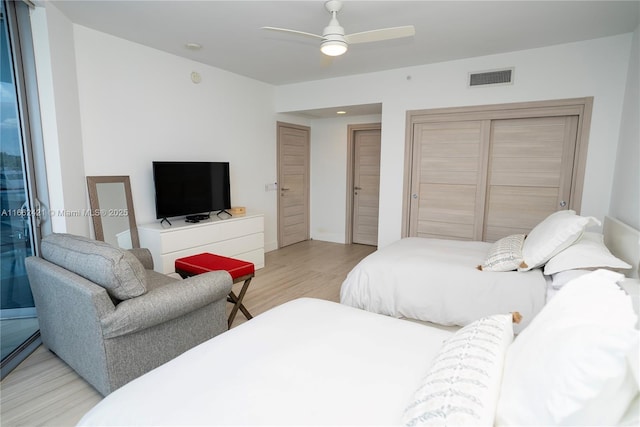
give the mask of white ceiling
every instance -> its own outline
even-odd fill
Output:
[[[347,34],[392,26],[415,25],[416,37],[373,43],[352,45],[345,55],[332,59],[321,54],[317,40],[260,30],[262,26],[284,27],[319,34],[328,23],[330,16],[324,7],[324,1],[311,0],[299,1],[201,1],[141,0],[137,1],[97,0],[53,0],[53,4],[74,23],[274,85],[316,80],[546,46],[632,32],[639,23],[640,1],[346,1],[338,17]],[[184,47],[189,41],[203,45],[202,50],[194,51]]]

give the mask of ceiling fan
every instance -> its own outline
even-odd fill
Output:
[[[289,33],[303,36],[316,38],[322,40],[320,49],[325,55],[332,56],[338,56],[344,54],[347,50],[349,44],[366,43],[408,37],[415,35],[415,29],[412,25],[379,29],[349,34],[345,34],[344,29],[339,23],[337,19],[337,13],[342,9],[342,1],[338,0],[330,0],[325,3],[325,7],[331,15],[331,19],[327,27],[324,28],[322,35],[315,34],[291,29],[272,27],[262,27],[262,29]]]

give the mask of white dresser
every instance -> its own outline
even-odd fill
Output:
[[[179,258],[204,252],[208,252],[224,256],[235,258],[254,263],[256,269],[264,267],[264,219],[262,214],[255,214],[221,219],[214,215],[211,219],[202,221],[198,223],[186,223],[184,219],[176,220],[171,220],[171,227],[166,223],[155,222],[138,226],[140,246],[151,251],[156,271],[166,274],[175,272],[174,261]]]

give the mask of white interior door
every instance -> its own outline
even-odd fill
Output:
[[[283,123],[278,123],[278,192],[279,196],[278,209],[278,237],[279,247],[283,247],[309,239],[309,201],[310,181],[309,177],[310,149],[310,129],[307,127]]]
[[[353,208],[352,239],[353,243],[372,245],[376,246],[378,241],[379,188],[380,184],[380,154],[381,132],[379,128],[371,130],[359,130],[355,132],[354,168]]]

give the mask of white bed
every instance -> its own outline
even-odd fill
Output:
[[[554,276],[544,264],[553,263],[554,271],[567,269],[621,266],[628,262],[632,268],[626,275],[637,278],[639,252],[638,231],[606,216],[604,223],[605,236],[585,232],[589,227],[601,225],[597,218],[577,216],[574,211],[557,211],[536,226],[525,239],[524,235],[508,236],[500,247],[486,242],[410,237],[402,239],[376,251],[364,259],[350,271],[341,288],[340,299],[341,303],[369,311],[394,317],[412,319],[444,325],[466,325],[478,318],[492,313],[519,311],[523,316],[523,321],[516,329],[516,334],[523,330],[559,288],[553,285]],[[579,243],[581,248],[585,242],[580,239],[588,233],[592,239],[603,239],[619,259],[600,251],[606,248],[603,242],[592,242],[585,250],[575,251],[568,248]],[[493,261],[504,262],[510,271],[481,271],[476,267],[487,263],[489,254],[493,254]],[[521,236],[519,241],[509,238]],[[568,257],[569,252],[575,252],[573,257]]]
[[[108,395],[81,419],[80,426],[295,425],[424,425],[489,425],[638,425],[638,372],[626,361],[637,356],[640,334],[634,327],[637,318],[627,295],[614,283],[619,278],[597,272],[583,276],[565,287],[514,341],[510,314],[499,314],[479,320],[455,332],[384,316],[323,300],[301,299],[286,303],[200,345]]]
[[[514,271],[506,272],[479,271],[476,267],[484,262],[491,243],[421,238],[414,237],[400,240],[371,254],[354,267],[342,284],[340,299],[341,303],[365,310],[400,318],[414,319],[444,325],[465,325],[481,317],[494,313],[519,311],[523,316],[523,321],[518,330],[527,325],[545,304],[547,283],[540,269],[523,272]]]
[[[197,347],[109,395],[81,421],[81,425],[265,425],[399,425],[403,410],[444,340],[450,336],[451,332],[365,312],[322,300],[299,299],[273,309]]]

